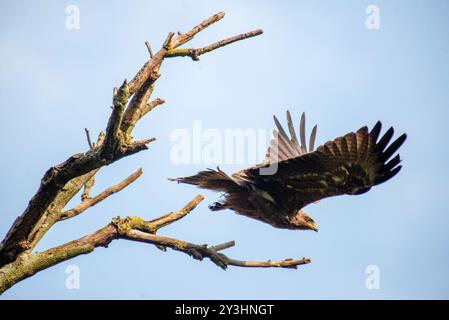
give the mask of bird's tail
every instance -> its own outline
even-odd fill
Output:
[[[205,171],[200,171],[195,175],[187,177],[173,178],[168,179],[172,181],[176,181],[179,183],[183,183],[195,185],[201,188],[206,189],[228,193],[236,191],[242,187],[224,172],[217,167],[217,170],[209,169]]]

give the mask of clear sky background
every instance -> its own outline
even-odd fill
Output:
[[[449,298],[448,168],[449,34],[449,3],[445,1],[168,1],[56,1],[16,1],[0,3],[0,57],[1,195],[0,234],[2,238],[35,192],[45,171],[75,153],[86,151],[85,126],[95,134],[104,129],[110,112],[112,88],[131,78],[148,57],[144,42],[149,39],[156,51],[169,31],[185,31],[212,14],[223,11],[227,14],[223,20],[200,34],[190,45],[202,46],[223,38],[262,27],[265,34],[204,55],[199,63],[183,57],[165,61],[153,96],[167,99],[166,103],[140,122],[135,134],[137,138],[158,137],[150,149],[104,168],[97,176],[93,194],[120,181],[139,167],[144,167],[144,175],[132,185],[76,218],[58,224],[49,231],[37,249],[43,250],[82,236],[107,224],[113,216],[140,215],[149,219],[181,207],[200,192],[207,198],[197,209],[184,219],[162,230],[161,234],[197,243],[217,244],[235,239],[237,246],[225,252],[233,258],[255,260],[311,257],[312,263],[297,270],[281,269],[243,269],[231,267],[225,272],[207,260],[200,262],[178,252],[163,252],[152,246],[121,240],[43,271],[9,289],[0,299],[45,298],[74,299],[87,298],[160,299],[267,299],[354,298],[358,299]],[[211,165],[175,165],[170,160],[170,133],[179,128],[191,130],[193,121],[201,120],[204,128],[225,129],[271,129],[273,113],[285,120],[284,112],[288,107],[297,118],[305,110],[309,123],[318,123],[318,144],[379,120],[396,129],[397,134],[407,131],[408,139],[401,149],[404,168],[397,177],[361,196],[332,198],[306,208],[321,228],[318,233],[280,230],[228,211],[213,214],[206,206],[217,200],[219,194],[169,182],[165,178],[192,174]],[[65,26],[65,7],[72,3],[80,8],[80,30],[68,30]],[[368,30],[365,25],[367,5],[380,7],[380,30]],[[67,290],[65,269],[71,265],[80,267],[80,290]],[[365,270],[371,264],[380,269],[380,290],[367,290]],[[227,173],[242,169],[245,165],[221,165]]]

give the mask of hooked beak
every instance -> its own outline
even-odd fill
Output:
[[[314,224],[309,228],[312,230],[316,232],[318,232],[319,229],[318,228],[316,224]]]

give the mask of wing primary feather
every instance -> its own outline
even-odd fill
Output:
[[[385,161],[389,159],[400,147],[404,142],[406,140],[407,136],[406,134],[402,134],[399,138],[394,141],[385,151],[382,156],[382,159]]]
[[[275,123],[278,129],[279,134],[283,136],[286,140],[289,140],[287,135],[285,131],[279,121],[276,116],[273,116],[274,120]]]
[[[393,127],[390,127],[387,131],[382,137],[377,144],[377,149],[380,151],[378,152],[382,152],[388,144],[393,136],[394,132],[394,131]]]
[[[295,132],[291,115],[289,111],[287,109],[287,121],[288,127],[291,137],[291,141],[295,147],[299,147],[299,145],[297,137]]]
[[[305,113],[303,112],[301,117],[300,124],[300,133],[301,145],[301,149],[305,152],[307,152],[307,149],[305,135]]]
[[[384,172],[388,172],[401,162],[400,156],[398,153],[396,156],[387,163],[384,165],[383,170]]]
[[[362,140],[360,148],[358,148],[358,159],[361,160],[365,160],[368,154],[367,153],[368,144],[369,136],[366,134],[364,134]]]
[[[378,121],[373,128],[370,133],[370,135],[373,139],[373,142],[376,143],[382,127],[382,125],[380,121]]]
[[[375,185],[377,185],[387,181],[392,178],[401,170],[402,166],[400,164],[399,166],[392,170],[381,176],[377,179],[375,181]]]
[[[346,140],[350,137],[347,135],[341,139],[340,148],[340,150],[343,156],[345,161],[350,161],[350,154],[348,145],[348,141]]]
[[[281,159],[285,159],[288,158],[288,151],[287,154],[284,148],[283,149],[282,135],[276,130],[273,131],[275,139],[272,140],[270,146],[270,153],[272,156],[276,156],[278,158],[274,161],[277,162]],[[274,157],[273,160],[275,159]]]
[[[315,142],[317,130],[317,125],[315,125],[312,130],[311,137],[310,135],[309,148],[309,152],[312,152],[314,149]]]
[[[357,136],[355,133],[351,133],[351,134],[349,137],[348,143],[348,147],[350,154],[351,160],[356,160],[357,158],[358,153],[357,144]]]
[[[279,135],[278,138],[278,149],[283,151],[285,154],[286,158],[291,158],[296,153],[294,149],[291,145],[291,143],[287,136],[281,135]]]
[[[361,127],[358,131],[357,129],[357,133],[359,133],[365,135],[368,133],[368,127],[366,126]]]

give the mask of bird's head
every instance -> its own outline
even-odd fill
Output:
[[[308,230],[318,231],[318,229],[317,225],[313,219],[307,215],[304,211],[298,210],[295,215],[292,216],[290,220],[291,224],[295,229]]]

